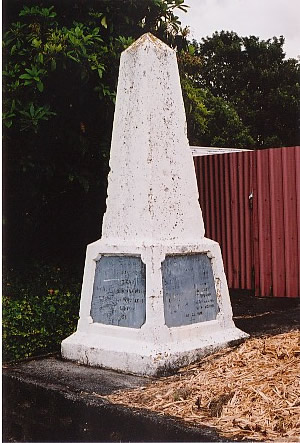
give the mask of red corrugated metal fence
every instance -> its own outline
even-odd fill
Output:
[[[300,296],[300,176],[298,170],[300,166],[300,147],[283,148],[205,156],[206,157],[194,157],[199,190],[199,198],[206,230],[206,236],[219,242],[221,246],[229,288],[253,290],[259,296],[294,297]]]

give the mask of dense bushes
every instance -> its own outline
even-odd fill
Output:
[[[3,359],[6,361],[19,359],[42,354],[59,350],[60,342],[75,330],[79,310],[80,288],[78,283],[69,283],[69,289],[64,288],[63,279],[67,276],[58,269],[45,268],[37,274],[33,270],[27,281],[28,286],[21,285],[20,281],[26,281],[24,278],[17,279],[12,270],[9,274],[10,278],[4,282],[3,311]],[[72,281],[72,277],[68,277],[68,282]]]

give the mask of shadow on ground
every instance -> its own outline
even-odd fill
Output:
[[[300,298],[279,298],[257,297],[252,296],[245,292],[232,291],[230,296],[231,300],[235,324],[239,328],[253,336],[265,335],[274,335],[296,329],[300,329]]]

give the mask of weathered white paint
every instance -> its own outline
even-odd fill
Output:
[[[123,53],[121,58],[118,89],[112,141],[107,206],[107,210],[104,218],[102,238],[88,246],[87,251],[81,299],[80,316],[76,333],[62,342],[62,356],[80,363],[111,368],[134,373],[152,375],[187,364],[208,353],[233,341],[242,339],[248,335],[236,328],[232,320],[232,312],[220,249],[217,243],[204,237],[204,230],[191,151],[187,140],[185,116],[175,52],[150,34],[145,34]],[[90,313],[96,262],[102,254],[138,255],[146,265],[146,323],[139,329],[93,323]],[[187,254],[205,251],[211,257],[219,308],[216,320],[189,325],[169,328],[165,325],[164,314],[161,264],[167,254]]]
[[[121,58],[112,141],[108,187],[107,209],[103,222],[102,237],[110,243],[149,244],[164,241],[185,243],[197,241],[205,236],[201,211],[198,201],[198,190],[195,174],[191,173],[193,166],[186,130],[185,114],[175,52],[150,34],[145,34],[122,54]]]

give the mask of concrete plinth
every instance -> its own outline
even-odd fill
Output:
[[[100,366],[143,375],[157,375],[171,371],[231,342],[244,339],[247,335],[234,326],[220,248],[217,243],[204,237],[204,228],[193,161],[186,133],[186,121],[175,52],[150,34],[145,34],[122,54],[121,59],[112,141],[108,187],[107,209],[103,222],[102,239],[88,246],[81,299],[80,317],[77,332],[62,342],[62,357],[93,366]]]
[[[88,246],[83,288],[80,316],[77,332],[62,342],[62,357],[88,365],[110,368],[132,373],[147,375],[160,375],[172,372],[178,367],[188,364],[213,351],[230,343],[248,337],[245,333],[236,328],[232,320],[232,313],[219,245],[215,242],[204,238],[202,242],[197,245],[179,246],[153,246],[139,248],[131,246],[122,248],[109,245],[100,240]],[[96,264],[101,258],[101,253],[105,256],[127,256],[140,257],[142,262],[146,265],[146,293],[145,297],[146,315],[145,323],[139,328],[125,327],[94,322],[91,316],[91,308],[94,284]],[[211,262],[216,288],[217,312],[214,320],[192,323],[183,326],[169,327],[165,324],[165,315],[162,276],[162,264],[166,256],[175,256],[192,255],[198,253],[207,254]]]

